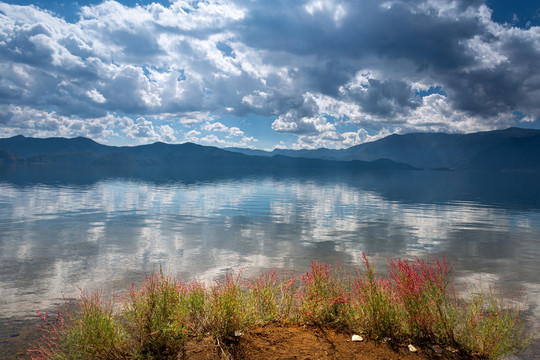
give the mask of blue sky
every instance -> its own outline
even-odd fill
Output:
[[[237,146],[263,149],[284,148],[343,148],[397,133],[442,131],[458,134],[517,126],[540,129],[540,3],[535,1],[429,0],[309,0],[239,1],[217,0],[193,1],[30,1],[0,1],[0,138],[19,134],[36,137],[62,136],[66,137],[85,136],[109,145],[133,145],[162,141],[172,143],[191,142],[222,147]]]

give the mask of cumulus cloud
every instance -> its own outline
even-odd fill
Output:
[[[95,89],[94,89],[87,91],[87,96],[93,101],[98,103],[102,103],[106,102],[106,100],[104,96]]]
[[[529,100],[533,98],[532,86],[525,94],[523,84],[538,71],[520,72],[525,69],[537,69],[539,63],[534,60],[540,48],[531,35],[538,34],[538,28],[518,29],[494,23],[486,6],[476,3],[421,1],[409,2],[393,1],[382,7],[379,2],[366,2],[365,6],[348,7],[348,11],[341,21],[341,27],[319,29],[308,20],[306,25],[312,36],[301,37],[303,43],[299,44],[300,37],[286,37],[285,31],[290,33],[292,17],[284,16],[280,23],[287,22],[278,28],[260,27],[244,33],[244,40],[255,47],[272,49],[271,38],[284,39],[280,46],[289,52],[305,59],[307,54],[317,55],[317,60],[310,61],[295,74],[303,78],[311,72],[318,79],[303,79],[312,93],[331,97],[357,106],[365,116],[383,122],[394,119],[398,125],[423,104],[411,86],[418,82],[430,83],[441,87],[449,96],[448,100],[453,109],[476,119],[477,129],[495,125],[499,116],[520,108],[535,111]],[[381,77],[371,76],[355,87],[356,74],[363,69],[374,69]],[[270,24],[276,13],[259,11],[259,23]],[[301,117],[297,126],[280,118],[280,129],[296,130],[302,126]],[[294,15],[294,4],[283,4]],[[311,16],[316,15],[314,5],[307,9]],[[527,52],[527,56],[515,57],[522,52]],[[315,2],[319,9],[325,2]],[[336,97],[336,89],[341,90]]]
[[[244,136],[244,132],[237,127],[232,127],[230,128],[229,129],[229,136],[232,137]]]
[[[224,132],[228,133],[227,138],[236,137],[242,137],[246,140],[245,133],[238,127],[228,127],[223,124],[220,122],[210,122],[206,121],[200,128],[205,131],[212,132]]]
[[[171,143],[176,142],[175,130],[168,125],[163,125],[159,126],[159,131],[163,142]]]
[[[322,134],[327,137],[333,136],[331,134],[335,133],[335,126],[331,123],[323,116],[298,118],[288,112],[285,116],[281,116],[272,123],[272,129],[278,132],[289,133],[305,136],[316,136]]]
[[[201,142],[207,144],[219,146],[225,146],[227,142],[225,140],[221,139],[214,134],[210,134],[200,139]]]
[[[0,137],[7,137],[21,134],[26,136],[39,137],[51,137],[59,135],[69,137],[74,137],[83,134],[97,140],[105,140],[109,137],[114,135],[114,128],[120,123],[126,120],[112,115],[95,118],[86,118],[84,119],[74,116],[69,117],[60,115],[53,111],[51,112],[38,110],[30,107],[13,105],[0,105]]]
[[[251,136],[245,136],[244,132],[237,127],[228,127],[219,122],[210,123],[208,121],[200,127],[202,131],[211,132],[202,137],[202,132],[194,129],[184,134],[184,140],[189,142],[202,143],[208,145],[223,147],[245,147],[254,148],[253,144],[259,140]],[[224,138],[219,136],[214,132],[221,133],[227,133]]]
[[[187,142],[191,142],[195,143],[199,141],[199,137],[201,134],[202,133],[196,130],[190,130],[190,131],[184,134],[184,140]]]
[[[345,147],[395,132],[424,131],[467,132],[511,126],[524,122],[539,123],[540,70],[540,26],[520,27],[494,21],[490,7],[483,1],[396,0],[386,1],[321,0],[262,2],[243,2],[230,0],[174,1],[166,4],[126,5],[110,0],[94,5],[82,6],[79,20],[70,23],[48,11],[32,6],[18,6],[0,2],[0,106],[6,110],[0,117],[1,134],[82,135],[103,138],[115,135],[141,142],[156,141],[175,142],[181,126],[184,139],[224,146],[233,143],[250,145],[254,142],[241,124],[225,126],[221,118],[231,116],[239,118],[252,114],[272,119],[272,131],[297,136],[296,147]]]
[[[135,121],[128,117],[124,117],[120,122],[123,132],[127,138],[133,139],[141,143],[146,143],[160,141],[169,143],[176,142],[175,131],[168,125],[162,125],[156,128],[153,122],[142,117],[138,117]]]
[[[206,131],[218,131],[223,132],[228,131],[228,128],[223,124],[219,122],[215,122],[211,123],[210,122],[206,122],[201,128]]]

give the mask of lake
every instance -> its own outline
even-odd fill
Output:
[[[508,293],[522,288],[528,299],[527,316],[536,332],[540,329],[540,178],[539,174],[419,171],[289,174],[272,175],[196,174],[168,176],[154,173],[104,176],[89,171],[67,172],[18,170],[0,171],[0,319],[3,324],[22,324],[36,318],[36,310],[48,309],[79,293],[79,289],[102,289],[106,294],[119,293],[133,282],[162,267],[165,272],[186,280],[195,279],[207,280],[223,276],[229,271],[243,269],[247,276],[276,267],[303,271],[314,258],[330,262],[342,261],[347,267],[359,264],[362,252],[376,258],[377,268],[384,272],[387,257],[445,257],[455,263],[453,282],[495,284]],[[12,326],[3,326],[0,338],[10,338],[1,345],[6,349],[13,346],[20,334]],[[538,341],[521,359],[535,359],[539,348]]]

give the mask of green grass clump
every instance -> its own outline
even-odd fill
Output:
[[[68,307],[63,315],[59,309],[55,318],[51,318],[48,313],[40,314],[41,318],[45,321],[44,332],[40,342],[29,351],[32,359],[117,359],[125,357],[124,351],[127,340],[127,335],[115,314],[113,301],[105,299],[100,292],[87,293],[81,290],[81,295],[74,308]]]
[[[389,271],[390,277],[393,281],[393,289],[397,294],[398,305],[402,310],[404,314],[405,333],[415,340],[435,340],[451,344],[455,344],[454,327],[455,329],[454,303],[452,295],[453,291],[448,290],[448,275],[453,268],[444,258],[442,262],[438,260],[430,262],[420,259],[413,262],[401,259],[395,260],[389,260]]]
[[[513,353],[518,353],[524,350],[532,342],[532,336],[525,336],[525,324],[520,319],[520,306],[511,300],[503,298],[502,294],[497,294],[493,288],[469,293],[469,300],[459,307],[460,312],[456,312],[459,317],[456,328],[456,335],[457,341],[461,347],[469,352],[482,354],[486,354],[491,358],[497,359]],[[519,294],[512,297],[518,298]]]
[[[363,254],[362,261],[364,269],[363,274],[358,268],[351,282],[352,292],[350,307],[349,326],[354,330],[360,332],[365,332],[377,338],[396,337],[402,337],[403,310],[399,304],[399,298],[394,289],[391,279],[377,277],[374,270],[365,254]]]
[[[248,284],[249,293],[248,294],[249,298],[248,303],[251,306],[252,318],[255,323],[262,324],[279,319],[282,314],[288,312],[286,311],[282,312],[280,304],[287,304],[287,302],[280,298],[281,291],[279,278],[276,270],[274,270],[253,278]],[[290,308],[292,305],[289,301],[287,306]]]
[[[274,270],[249,279],[239,274],[230,273],[221,281],[216,280],[212,286],[197,282],[184,283],[161,273],[150,276],[140,286],[133,285],[119,301],[107,300],[98,291],[90,294],[83,291],[74,306],[52,318],[47,314],[41,315],[46,323],[42,339],[29,352],[33,359],[175,359],[185,354],[186,345],[190,338],[212,336],[216,343],[216,350],[226,356],[226,342],[253,328],[272,322],[307,324],[336,327],[380,339],[391,338],[396,341],[434,344],[449,346],[466,354],[495,359],[523,350],[532,340],[525,335],[525,326],[520,316],[523,307],[519,302],[507,300],[492,290],[471,292],[466,300],[459,296],[448,280],[453,267],[446,259],[430,261],[423,260],[389,259],[387,276],[377,276],[367,256],[363,254],[362,267],[346,273],[341,267],[315,261],[303,275]]]
[[[300,319],[306,322],[331,325],[343,323],[347,317],[348,307],[350,300],[349,285],[344,281],[344,276],[339,265],[333,269],[328,263],[312,262],[311,267],[301,278],[302,285],[298,293],[299,301],[298,311],[300,312]]]
[[[206,326],[214,336],[218,340],[235,336],[239,332],[245,331],[249,326],[250,318],[249,303],[248,305],[249,293],[245,281],[240,274],[227,274],[225,281],[216,281],[215,285],[211,289],[208,300],[208,309],[210,323]]]
[[[130,334],[131,345],[127,352],[134,358],[153,358],[158,354],[163,358],[175,358],[182,351],[187,340],[190,308],[188,292],[185,285],[161,274],[154,276],[148,277],[141,287],[132,286],[129,291],[124,310],[126,332]]]

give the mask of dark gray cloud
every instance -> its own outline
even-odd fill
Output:
[[[390,79],[392,80],[382,81],[375,79],[369,79],[364,87],[353,89],[349,91],[348,95],[351,101],[360,104],[365,111],[371,114],[383,117],[394,117],[400,114],[407,114],[412,110],[416,108],[420,105],[417,98],[415,100],[415,92],[411,89],[410,85],[403,81]]]
[[[248,19],[242,23],[244,31],[238,33],[242,41],[254,47],[271,51],[286,51],[290,54],[300,56],[313,55],[313,62],[305,66],[296,74],[309,90],[332,95],[358,71],[373,65],[372,58],[380,58],[389,61],[405,61],[413,64],[417,74],[405,72],[396,75],[403,77],[390,80],[394,84],[402,82],[402,78],[427,78],[443,87],[454,96],[451,100],[458,110],[485,117],[514,109],[520,105],[519,99],[527,99],[523,83],[538,66],[538,46],[521,33],[510,41],[503,37],[505,32],[513,32],[507,28],[498,29],[494,32],[492,23],[482,21],[481,2],[475,1],[461,2],[446,15],[441,10],[421,2],[393,2],[390,8],[383,8],[380,2],[340,2],[346,10],[342,18],[334,22],[328,9],[311,15],[302,10],[302,5],[285,1],[268,11],[262,4],[250,11]],[[486,48],[500,47],[501,56],[507,57],[507,63],[491,68],[475,68],[484,54],[476,54],[469,46],[476,36]],[[384,95],[380,90],[380,82],[374,80],[371,96],[363,97],[364,110],[373,115],[389,115],[380,104],[394,102],[393,91],[388,92],[386,101],[376,94]],[[526,72],[515,70],[526,67]],[[403,98],[397,102],[404,104]]]

